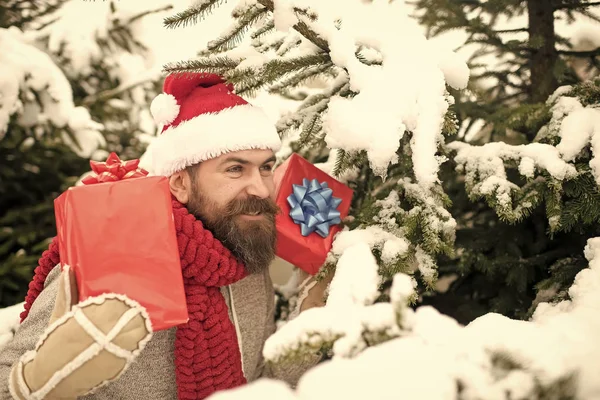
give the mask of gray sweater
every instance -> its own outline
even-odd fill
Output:
[[[249,383],[261,377],[269,377],[283,380],[294,386],[302,374],[319,360],[316,357],[310,361],[268,369],[264,365],[262,350],[265,340],[275,331],[274,314],[274,290],[267,270],[264,274],[249,276],[230,286],[222,289],[229,311],[230,318],[236,327],[243,363],[244,373]],[[129,368],[118,380],[83,398],[97,400],[143,400],[177,400],[174,359],[175,328],[167,330],[155,332],[151,340],[139,356]],[[0,400],[11,399],[8,387],[9,374],[13,364],[28,350],[33,349],[38,339],[46,327],[53,309],[58,287],[59,266],[46,277],[45,288],[33,304],[28,316],[18,329],[13,340],[4,347],[0,353]]]

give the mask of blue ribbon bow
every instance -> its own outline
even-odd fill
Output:
[[[341,223],[340,212],[336,209],[342,201],[340,198],[333,197],[333,190],[329,188],[326,182],[320,183],[315,179],[310,181],[304,177],[302,185],[293,184],[293,193],[288,196],[287,200],[292,209],[289,214],[295,223],[300,225],[302,236],[307,236],[316,231],[323,238],[328,237],[331,226]]]

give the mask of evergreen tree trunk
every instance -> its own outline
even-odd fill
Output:
[[[555,47],[554,9],[552,1],[528,0],[527,5],[528,11],[529,25],[528,29],[530,45],[532,52],[530,60],[531,83],[530,92],[530,100],[533,102],[545,102],[550,95],[555,91],[558,86],[558,82],[555,73],[555,68],[558,61],[558,54]]]

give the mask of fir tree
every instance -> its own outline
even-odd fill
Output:
[[[590,171],[590,154],[585,151],[578,160],[571,159],[577,172],[566,178],[554,176],[538,164],[530,174],[523,173],[529,160],[516,146],[506,146],[505,151],[513,154],[493,161],[506,166],[506,181],[487,194],[481,187],[489,175],[484,170],[490,159],[464,160],[469,150],[463,146],[465,152],[444,165],[443,172],[445,190],[453,201],[451,212],[458,222],[456,247],[458,256],[442,262],[440,273],[453,282],[443,292],[425,292],[424,304],[432,304],[465,323],[491,310],[516,318],[528,318],[540,301],[560,300],[568,297],[566,292],[577,272],[586,265],[581,251],[586,240],[597,234],[596,224],[600,205],[597,201],[598,188]],[[441,0],[414,0],[418,18],[432,37],[455,29],[465,31],[467,38],[463,47],[472,49],[469,64],[472,73],[468,89],[462,92],[451,91],[456,100],[455,108],[461,131],[469,133],[471,143],[490,148],[503,142],[513,145],[544,144],[559,145],[561,124],[566,114],[563,103],[573,96],[585,107],[593,107],[597,102],[597,82],[587,80],[597,73],[599,50],[581,49],[573,38],[559,36],[557,26],[585,16],[598,22],[598,3],[582,1],[520,1],[456,2]],[[480,147],[473,147],[470,156],[482,155]],[[509,202],[498,201],[504,196],[510,196]],[[461,145],[452,143],[450,147],[457,150]],[[488,63],[490,57],[496,60],[492,66]],[[462,136],[453,139],[458,141],[466,140]],[[537,147],[539,152],[548,150]]]
[[[70,41],[74,35],[64,34],[78,28],[101,28],[74,22],[92,3],[57,0],[53,1],[8,1],[0,5],[1,66],[0,89],[0,156],[3,161],[0,167],[0,291],[0,307],[22,302],[38,259],[55,233],[55,224],[53,200],[89,170],[89,159],[103,160],[110,151],[116,151],[124,158],[138,158],[146,146],[139,138],[154,132],[154,126],[149,115],[148,104],[160,84],[158,76],[147,76],[130,81],[121,67],[125,65],[134,73],[131,63],[139,63],[138,71],[143,69],[143,49],[131,30],[136,20],[158,10],[142,10],[121,21],[117,3],[111,2],[97,5],[105,8],[107,36],[90,37],[86,43]],[[99,51],[92,57],[85,57],[95,49]],[[76,48],[77,43],[84,44],[83,48]]]
[[[505,140],[508,130],[512,129],[525,136],[522,140],[532,141],[547,117],[540,108],[554,91],[560,86],[577,84],[597,66],[600,48],[586,51],[577,48],[580,44],[572,38],[560,36],[556,28],[557,24],[572,23],[583,16],[599,22],[598,3],[582,0],[557,0],[547,1],[519,0],[468,1],[458,2],[447,0],[414,0],[416,18],[427,28],[428,35],[435,36],[454,30],[464,31],[468,37],[460,47],[472,48],[469,66],[472,73],[468,90],[461,94],[453,92],[457,100],[455,107],[459,121],[474,124],[479,119],[483,119],[489,126],[492,141]],[[580,60],[590,61],[585,67],[581,66]],[[497,60],[490,66],[490,58]]]
[[[361,336],[349,345],[339,327],[328,326],[326,316],[302,329],[294,322],[288,326],[303,339],[290,339],[290,347],[271,357],[272,362],[295,358],[316,348],[351,357],[367,347],[400,335],[402,320],[375,328],[376,304],[394,304],[392,279],[399,273],[412,274],[418,287],[417,294],[403,298],[415,305],[431,304],[464,323],[491,311],[518,318],[527,318],[539,302],[569,299],[566,291],[576,274],[586,266],[582,251],[587,239],[597,234],[597,172],[590,140],[593,130],[588,124],[575,147],[561,127],[566,117],[577,123],[583,116],[574,112],[593,113],[598,99],[598,81],[581,82],[571,57],[591,57],[592,73],[595,51],[577,52],[566,39],[554,35],[554,13],[574,18],[577,13],[588,15],[595,3],[517,1],[459,2],[439,0],[416,1],[417,10],[424,10],[419,19],[434,34],[461,27],[468,30],[470,42],[483,44],[469,64],[474,73],[466,90],[460,63],[450,54],[433,55],[445,73],[448,107],[439,123],[435,146],[421,147],[423,134],[417,126],[397,125],[402,134],[392,156],[381,162],[373,157],[374,149],[363,142],[350,147],[339,137],[333,139],[331,121],[343,99],[355,100],[369,89],[356,80],[361,71],[378,71],[392,61],[384,37],[371,40],[343,37],[344,26],[362,26],[364,37],[373,34],[367,21],[369,2],[363,2],[366,24],[335,18],[335,13],[309,1],[278,2],[259,0],[241,2],[232,13],[235,23],[194,59],[165,65],[166,73],[205,72],[219,73],[234,84],[238,93],[250,97],[261,90],[302,101],[297,110],[281,119],[277,129],[292,149],[316,163],[356,189],[347,231],[339,235],[321,276],[335,269],[340,281],[346,243],[364,240],[375,263],[365,257],[365,268],[377,272],[382,282],[358,303],[367,311],[345,321]],[[185,11],[164,20],[166,26],[174,28],[200,22],[222,3],[217,0],[204,0]],[[508,33],[494,30],[498,16],[515,17],[529,11],[528,25]],[[477,58],[491,51],[507,62],[498,70],[477,72]],[[400,93],[414,89],[399,71],[397,79],[387,80],[390,92]],[[359,126],[372,133],[374,141],[385,140],[384,125],[377,121]],[[462,134],[480,120],[485,122],[477,140],[467,144]],[[305,85],[317,78],[327,86],[304,96]],[[381,106],[392,115],[395,109],[384,102],[361,103],[375,113]],[[500,35],[527,32],[528,40],[503,41]],[[478,85],[482,78],[496,79],[489,89]],[[371,2],[375,14],[383,2]],[[389,28],[382,13],[382,31]],[[410,46],[398,39],[397,47]],[[435,160],[424,164],[423,157]]]
[[[353,200],[354,221],[349,225],[353,228],[371,225],[375,210],[373,192],[389,195],[391,189],[402,190],[403,208],[396,209],[394,217],[402,222],[388,228],[395,233],[401,225],[408,231],[400,236],[409,238],[413,244],[407,253],[381,263],[387,279],[391,279],[396,272],[409,271],[417,265],[423,267],[420,271],[424,285],[430,286],[435,282],[436,273],[434,257],[439,254],[448,254],[452,251],[454,236],[451,217],[444,207],[449,202],[439,184],[432,182],[430,190],[416,190],[413,181],[415,177],[411,160],[405,156],[412,153],[412,133],[407,130],[397,150],[388,150],[391,158],[400,160],[389,166],[375,163],[367,150],[336,149],[330,156],[323,127],[324,117],[328,112],[331,99],[338,97],[351,99],[358,94],[353,88],[346,69],[334,63],[328,42],[310,27],[310,23],[317,20],[316,12],[308,7],[289,9],[292,31],[285,33],[276,28],[273,16],[274,4],[268,0],[262,0],[255,2],[243,2],[233,10],[232,15],[235,21],[229,29],[207,46],[197,59],[172,63],[165,66],[165,73],[211,72],[220,74],[235,85],[237,94],[251,96],[263,89],[277,95],[296,98],[299,88],[316,79],[328,79],[328,87],[321,92],[305,97],[296,112],[279,121],[278,130],[282,136],[291,140],[292,149],[314,162],[322,162],[329,159],[334,165],[331,173],[339,177],[347,173],[355,176],[348,182],[357,192]],[[196,22],[208,15],[220,2],[207,0],[165,20],[165,26],[175,28]],[[381,65],[380,54],[362,45],[353,56],[365,67]],[[434,134],[451,135],[457,131],[453,113],[449,111],[442,119],[443,130]],[[404,177],[409,178],[395,186],[381,178]],[[323,267],[324,272],[335,264],[335,256]],[[373,248],[376,255],[383,249]],[[427,201],[429,196],[433,196],[434,202]]]

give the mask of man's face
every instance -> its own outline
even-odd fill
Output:
[[[274,201],[275,189],[273,178],[274,154],[269,150],[246,150],[225,154],[188,169],[190,181],[190,188],[187,205],[188,210],[193,214],[228,248],[243,262],[250,273],[262,272],[274,258],[276,238],[275,216],[279,210]]]

